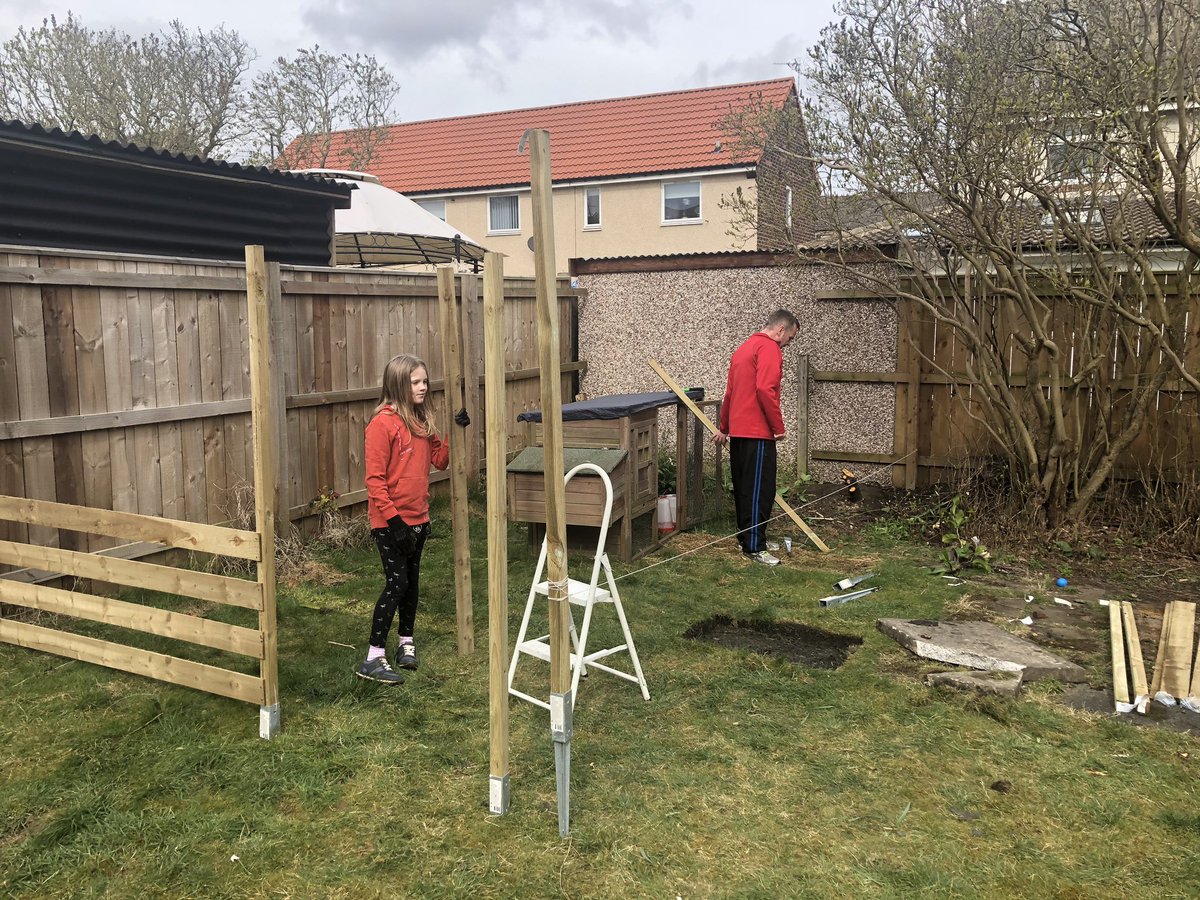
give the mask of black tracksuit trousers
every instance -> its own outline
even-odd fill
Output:
[[[766,549],[767,522],[770,518],[776,492],[777,474],[777,453],[775,439],[731,438],[729,442],[730,464],[739,541],[744,553],[753,553]]]

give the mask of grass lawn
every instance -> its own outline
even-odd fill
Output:
[[[456,655],[449,532],[443,507],[424,561],[418,635],[421,669],[396,689],[354,678],[381,576],[374,551],[325,552],[320,559],[349,579],[315,578],[280,593],[282,733],[270,743],[257,738],[257,708],[101,668],[0,644],[0,897],[110,897],[1194,897],[1200,895],[1200,744],[1195,737],[1068,711],[1055,702],[1056,685],[1034,684],[1015,702],[930,689],[919,677],[932,668],[875,631],[878,617],[938,618],[963,592],[921,570],[935,555],[884,522],[839,539],[827,558],[799,549],[777,569],[749,565],[719,545],[619,581],[652,696],[648,704],[629,683],[596,672],[580,684],[572,746],[571,835],[559,838],[548,714],[515,699],[511,708],[512,813],[489,816],[485,525],[473,519],[476,653]],[[791,620],[864,639],[840,669],[819,670],[683,637],[689,626],[719,613],[740,619]],[[534,566],[521,528],[510,528],[510,640],[515,634]],[[840,608],[818,609],[833,579],[876,570],[881,591]],[[617,565],[618,576],[704,542],[693,534],[630,566]],[[531,659],[520,671],[530,692],[548,692],[545,665]],[[614,637],[612,609],[599,607],[593,649]],[[1109,679],[1103,655],[1085,660],[1099,683]],[[734,530],[726,520],[709,523],[714,536]],[[175,651],[169,642],[147,639],[141,645]]]

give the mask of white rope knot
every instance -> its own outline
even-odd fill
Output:
[[[566,599],[568,591],[569,578],[565,577],[559,581],[548,579],[548,596],[553,597],[558,594],[558,599]]]

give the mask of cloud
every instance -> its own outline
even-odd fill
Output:
[[[420,3],[397,3],[393,0],[335,0],[308,7],[301,15],[306,25],[334,50],[355,48],[388,55],[398,62],[424,60],[452,50],[485,56],[485,65],[518,59],[533,45],[559,34],[581,40],[648,41],[655,36],[654,21],[678,12],[687,15],[690,9],[682,0],[667,0],[654,4],[614,0],[442,0]]]
[[[803,55],[808,42],[797,35],[789,34],[779,38],[773,45],[749,56],[728,58],[718,61],[705,60],[694,68],[693,79],[697,85],[712,85],[761,80],[790,76],[792,71],[787,64]]]

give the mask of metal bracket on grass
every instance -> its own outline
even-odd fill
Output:
[[[836,590],[843,591],[847,590],[866,580],[875,577],[876,573],[871,572],[858,577],[846,578],[834,583],[833,586]]]
[[[820,598],[818,602],[821,607],[826,607],[839,605],[868,595],[878,590],[878,586],[845,594],[836,595]]]

